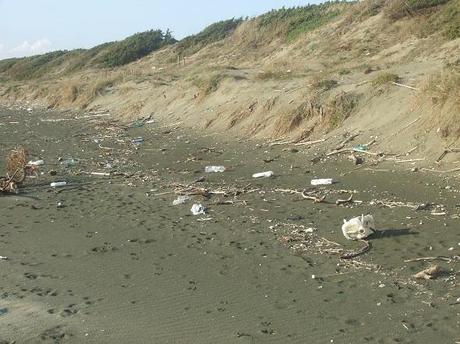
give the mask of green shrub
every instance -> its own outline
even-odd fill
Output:
[[[316,29],[329,22],[343,12],[344,6],[348,6],[350,5],[337,1],[333,2],[327,2],[317,5],[308,5],[303,7],[285,8],[271,11],[261,16],[260,27],[274,27],[284,33],[288,41],[292,41],[302,34]]]
[[[163,33],[161,30],[151,30],[144,32],[135,34],[122,41],[113,43],[109,43],[108,47],[100,48],[103,50],[97,61],[98,62],[107,67],[115,67],[127,64],[146,56],[152,52],[161,48],[166,45],[175,43],[176,41],[172,36],[170,32]]]
[[[0,73],[2,73],[6,71],[16,64],[16,63],[21,60],[17,58],[9,58],[11,59],[0,60]]]
[[[35,78],[42,76],[49,72],[53,70],[53,68],[61,64],[64,60],[62,57],[68,53],[68,51],[54,51],[46,54],[33,56],[19,59],[6,70],[5,71],[11,78],[19,80]]]
[[[199,33],[198,34],[189,36],[180,41],[177,46],[178,51],[183,54],[192,54],[198,51],[204,47],[208,45],[221,40],[231,35],[240,24],[242,23],[243,19],[241,18],[237,19],[233,18],[225,21],[220,21],[209,26]]]

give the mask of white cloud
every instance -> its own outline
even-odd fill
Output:
[[[1,53],[4,49],[4,45],[0,43],[0,51]]]
[[[44,38],[42,38],[31,43],[26,40],[19,45],[9,51],[12,54],[16,56],[27,56],[39,54],[49,51],[52,45],[52,44],[48,39]]]

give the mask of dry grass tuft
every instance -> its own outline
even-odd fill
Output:
[[[9,180],[15,182],[13,183],[19,184],[23,182],[26,176],[26,167],[28,159],[28,154],[27,150],[23,147],[19,147],[10,151],[6,159],[6,175]]]
[[[357,106],[359,101],[360,96],[352,92],[347,93],[342,91],[341,93],[333,97],[326,103],[324,113],[324,120],[328,125],[329,129],[335,128],[339,126],[350,116]]]
[[[372,81],[372,85],[375,86],[379,86],[389,84],[393,82],[398,82],[400,79],[401,78],[397,75],[393,73],[389,73],[387,72],[379,75],[374,79]]]
[[[305,120],[317,117],[320,118],[323,116],[323,108],[317,97],[313,96],[312,98],[299,105],[294,111],[282,115],[275,121],[274,128],[273,137],[281,137],[285,135],[290,133],[296,129],[300,127],[304,120]]]
[[[434,105],[442,106],[450,101],[455,106],[460,110],[460,73],[453,70],[444,70],[446,71],[428,76],[421,88],[421,95],[424,97],[428,96],[431,100]]]
[[[85,108],[98,97],[102,96],[107,93],[107,90],[115,85],[118,79],[114,77],[107,78],[101,78],[94,81],[93,83],[89,84],[83,92],[81,92],[82,108]],[[80,93],[79,89],[77,93]]]

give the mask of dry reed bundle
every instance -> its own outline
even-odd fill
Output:
[[[14,183],[18,185],[22,183],[26,176],[26,169],[28,158],[28,154],[27,150],[23,147],[18,147],[15,149],[10,151],[6,159],[6,175],[7,179]]]

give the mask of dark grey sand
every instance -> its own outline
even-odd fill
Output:
[[[43,158],[47,164],[40,169],[44,174],[35,179],[29,179],[19,195],[0,196],[0,255],[9,258],[0,262],[0,343],[456,343],[460,342],[459,262],[434,262],[446,269],[446,274],[435,280],[417,282],[411,275],[429,266],[429,262],[404,263],[404,260],[420,257],[459,255],[458,179],[421,173],[357,170],[341,158],[313,164],[310,160],[316,151],[300,147],[298,153],[278,147],[256,146],[255,142],[223,143],[217,135],[202,138],[156,123],[117,132],[103,124],[107,117],[73,119],[75,115],[35,111],[31,114],[17,111],[0,110],[1,157],[17,144],[25,144],[35,158]],[[361,244],[345,240],[340,230],[342,219],[362,214],[373,213],[379,231],[373,238],[371,251],[349,263],[342,261],[333,249],[358,249]],[[236,197],[213,195],[209,200],[195,195],[193,202],[174,207],[174,183],[188,184],[202,176],[205,165],[215,164],[230,167],[224,174],[207,174],[205,182],[195,185],[215,190],[226,187],[259,189]],[[327,196],[328,204],[315,204],[295,194],[280,193],[274,189],[306,188],[314,176],[335,178],[340,183],[321,189],[334,191]],[[447,215],[435,216],[428,210],[417,211],[405,206],[392,208],[369,204],[372,199],[403,202],[444,204]],[[333,190],[358,190],[355,199],[365,203],[342,207],[334,205],[335,199],[349,197]],[[194,201],[209,206],[208,215],[192,217],[190,209]],[[131,175],[106,177],[90,176],[78,172],[116,171]],[[277,178],[253,180],[251,174],[268,170],[275,171]],[[60,165],[57,157],[78,159],[78,164],[68,169]],[[53,191],[49,182],[66,180],[70,185]],[[146,140],[137,150],[129,141],[140,135]],[[292,234],[311,227],[316,229],[314,233]],[[323,246],[325,238],[342,246]],[[72,119],[58,122],[40,121],[60,118]],[[234,204],[220,205],[215,203],[229,200]],[[57,176],[48,175],[49,170],[57,170]],[[382,165],[373,169],[393,169]],[[262,161],[274,157],[273,163]]]

